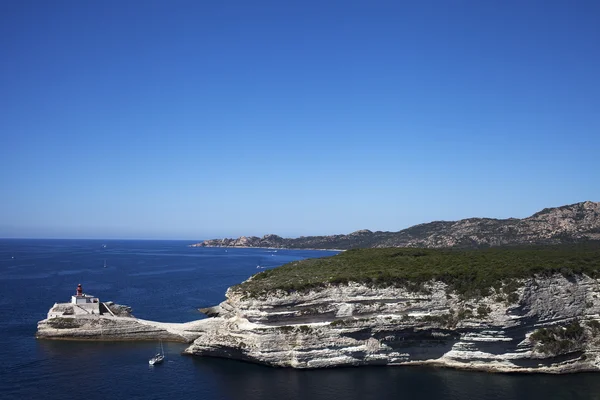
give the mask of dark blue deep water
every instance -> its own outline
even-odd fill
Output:
[[[166,343],[167,363],[150,368],[147,361],[156,349],[156,343],[39,341],[34,338],[37,321],[43,319],[54,302],[67,302],[78,284],[82,282],[85,292],[132,307],[137,317],[159,321],[182,322],[202,318],[196,308],[217,304],[223,300],[226,288],[245,279],[257,271],[257,265],[269,268],[302,258],[328,256],[330,252],[281,250],[275,253],[262,249],[208,249],[187,247],[188,242],[172,241],[21,240],[0,240],[0,399],[152,399],[189,398],[213,400],[220,399],[283,399],[287,400],[358,399],[600,399],[600,374],[579,374],[558,376],[493,374],[417,367],[368,367],[305,371],[272,368],[230,360],[180,356],[185,345]]]

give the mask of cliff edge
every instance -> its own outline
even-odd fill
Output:
[[[232,358],[281,367],[310,368],[368,365],[405,365],[424,364],[502,372],[535,372],[560,373],[600,370],[600,286],[597,276],[600,260],[600,248],[593,246],[585,248],[555,249],[516,249],[489,251],[449,252],[431,250],[427,254],[413,249],[358,250],[319,260],[307,260],[257,274],[242,284],[228,289],[226,301],[208,310],[211,323],[185,351],[189,354]],[[327,272],[315,279],[311,278],[313,267]],[[358,279],[345,281],[338,279],[347,273]],[[492,268],[501,271],[488,277]]]

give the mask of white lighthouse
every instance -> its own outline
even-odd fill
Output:
[[[53,307],[49,310],[47,318],[64,317],[72,317],[90,315],[98,316],[108,312],[108,315],[115,316],[114,314],[106,304],[100,302],[99,298],[88,294],[83,293],[83,289],[81,284],[78,284],[75,295],[71,296],[71,301],[63,303],[55,303]],[[103,306],[101,309],[101,303]]]
[[[71,302],[74,306],[75,315],[76,314],[86,313],[91,314],[100,314],[100,303],[99,298],[83,293],[82,285],[78,284],[76,291],[76,294],[71,297]],[[82,312],[78,312],[79,308]]]

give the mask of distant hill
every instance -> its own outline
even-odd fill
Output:
[[[293,238],[283,238],[274,234],[266,235],[261,238],[253,236],[234,239],[214,239],[191,245],[195,247],[260,247],[310,249],[337,249],[399,247],[447,248],[448,247],[473,248],[509,245],[570,243],[591,240],[600,240],[600,203],[587,201],[554,208],[547,208],[527,218],[515,219],[470,218],[457,221],[437,221],[421,224],[396,232],[388,232],[361,230],[346,235],[312,236]]]

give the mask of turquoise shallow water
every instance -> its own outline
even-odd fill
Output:
[[[44,318],[49,307],[57,301],[67,301],[78,283],[83,283],[85,292],[132,307],[136,316],[146,319],[174,322],[183,322],[201,318],[196,308],[216,304],[223,300],[226,288],[245,279],[257,271],[257,265],[268,268],[298,259],[331,255],[332,252],[279,250],[275,253],[264,249],[210,249],[186,247],[189,242],[173,241],[19,240],[0,240],[0,399],[54,399],[75,398],[98,399],[163,399],[184,396],[201,399],[357,399],[600,399],[600,374],[550,375],[509,375],[415,367],[369,367],[303,371],[272,368],[229,360],[180,356],[185,345],[165,343],[167,361],[162,365],[150,368],[146,362],[156,349],[156,343],[113,343],[38,341],[34,338],[37,321]]]

